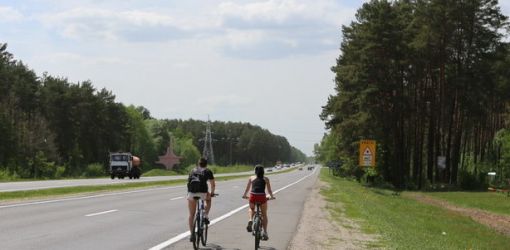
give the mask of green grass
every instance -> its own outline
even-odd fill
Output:
[[[213,172],[215,174],[231,173],[242,172],[252,171],[254,170],[254,166],[243,165],[223,166],[216,166],[214,165],[209,167]]]
[[[142,174],[142,176],[148,177],[155,176],[171,176],[180,175],[184,175],[187,173],[183,172],[179,172],[171,170],[159,169],[152,169]]]
[[[8,192],[0,192],[0,201],[19,199],[41,198],[57,196],[61,196],[73,194],[79,194],[101,192],[106,192],[133,189],[162,186],[170,186],[174,185],[185,184],[187,180],[171,180],[169,181],[143,182],[108,185],[84,186],[70,187],[54,188],[35,190],[18,191]]]
[[[510,197],[507,196],[507,194],[490,192],[431,192],[426,194],[433,197],[443,199],[453,204],[465,207],[474,208],[485,210],[492,212],[506,215],[510,215]]]
[[[60,196],[101,192],[108,192],[135,189],[155,187],[161,186],[184,185],[187,180],[171,180],[167,181],[143,182],[108,185],[84,186],[55,188],[36,190],[17,191],[9,192],[0,192],[0,201],[27,199],[42,198]],[[251,174],[245,174],[241,175],[229,176],[215,178],[216,181],[224,181],[242,178],[253,175]],[[294,168],[283,171],[275,172],[278,173],[285,173],[296,169]]]
[[[430,205],[423,204],[405,197],[392,195],[392,191],[365,187],[356,182],[329,175],[327,170],[321,170],[321,179],[331,185],[320,192],[331,202],[328,206],[334,217],[345,216],[360,222],[363,231],[381,236],[378,244],[372,245],[372,247],[382,247],[390,249],[509,249],[510,238],[502,235],[484,225],[475,222],[467,217]],[[336,204],[337,201],[341,202],[342,206]]]
[[[215,165],[208,166],[208,168],[212,170],[214,174],[235,173],[251,171],[255,168],[252,166],[244,165],[222,166]],[[187,175],[195,166],[191,165],[185,169],[177,170],[178,171],[173,170],[155,169],[153,169],[145,173],[143,173],[143,176],[166,176],[183,175]]]

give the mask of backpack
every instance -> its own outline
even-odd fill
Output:
[[[203,185],[204,173],[197,168],[195,168],[189,175],[187,187],[188,187],[188,192],[195,193],[204,192],[202,189]]]

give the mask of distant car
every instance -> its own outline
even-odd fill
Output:
[[[273,168],[268,168],[267,167],[266,172],[272,172],[273,170]]]
[[[310,165],[309,165],[307,169],[309,170],[313,170],[314,168],[314,166]]]
[[[303,167],[300,167],[297,169],[302,170],[303,170]]]

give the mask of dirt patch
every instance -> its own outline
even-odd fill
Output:
[[[304,208],[296,233],[294,237],[289,245],[288,250],[306,249],[314,250],[325,249],[367,249],[369,244],[375,241],[376,236],[366,234],[361,231],[359,225],[355,222],[343,216],[339,222],[333,220],[327,208],[328,205],[341,206],[341,203],[337,202],[333,204],[327,202],[319,192],[321,188],[326,187],[326,184],[318,180],[315,184],[305,204]]]
[[[488,226],[492,228],[498,232],[508,236],[510,236],[510,216],[503,215],[497,214],[482,210],[473,208],[467,208],[454,205],[444,200],[438,199],[423,194],[409,193],[405,195],[423,203],[429,204],[447,209],[451,211],[456,212],[469,217],[476,221],[480,223]]]

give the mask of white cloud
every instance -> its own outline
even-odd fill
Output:
[[[219,5],[218,12],[222,21],[222,27],[228,30],[225,36],[225,42],[222,46],[222,50],[227,56],[251,59],[260,59],[281,58],[298,55],[316,54],[335,50],[339,47],[340,29],[341,25],[346,24],[354,17],[355,9],[343,7],[339,1],[321,0],[267,0],[242,4],[235,2],[226,2]]]
[[[87,8],[75,8],[56,13],[52,13],[44,15],[39,19],[48,27],[56,30],[65,37],[75,39],[99,39],[112,40],[143,41],[147,40],[156,41],[165,41],[169,39],[174,39],[185,38],[194,36],[196,31],[200,31],[210,29],[214,29],[220,23],[199,18],[179,18],[169,14],[164,14],[152,11],[133,10],[125,11],[116,11],[109,9]]]
[[[288,0],[279,1],[275,0],[269,0],[269,1],[250,3],[244,5],[231,2],[222,3],[219,7],[219,12],[222,16],[231,17],[235,17],[251,21],[262,21],[283,22],[289,19],[290,16],[304,14],[306,11],[306,5],[296,1]]]
[[[108,64],[121,65],[125,65],[133,63],[133,62],[129,60],[112,57],[96,57],[98,56],[91,57],[78,54],[74,53],[55,53],[45,57],[48,63],[59,63],[57,64],[66,63],[70,63],[77,64],[83,66],[97,65]]]
[[[241,4],[237,2],[225,2],[217,4],[208,10],[198,9],[192,14],[181,9],[162,8],[158,10],[136,9],[116,10],[112,8],[90,7],[74,7],[70,9],[64,9],[56,13],[47,13],[41,17],[42,22],[49,28],[58,32],[61,36],[75,40],[137,43],[138,42],[165,43],[180,40],[194,41],[201,46],[208,46],[232,58],[258,59],[281,58],[295,55],[314,54],[337,49],[339,43],[330,41],[336,41],[339,37],[341,25],[354,16],[355,9],[342,7],[337,1],[323,0],[269,0]]]
[[[6,7],[0,6],[0,22],[6,22],[19,21],[23,19],[24,17],[22,13],[11,7]]]
[[[239,4],[236,2],[226,2],[219,5],[218,12],[223,19],[224,25],[237,27],[242,26],[246,27],[261,28],[295,27],[298,28],[320,25],[341,25],[354,14],[355,9],[343,7],[338,1],[322,0],[268,0],[266,1],[243,4]]]

